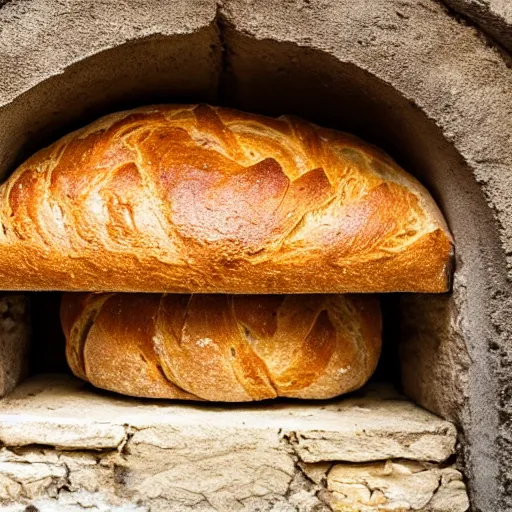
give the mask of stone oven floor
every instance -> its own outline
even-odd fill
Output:
[[[403,511],[462,512],[468,509],[466,490],[460,472],[452,465],[457,433],[453,425],[416,406],[384,385],[372,385],[348,397],[324,402],[279,401],[252,404],[244,406],[139,400],[98,391],[76,379],[63,375],[39,375],[28,380],[0,403],[0,510],[24,511],[29,504],[41,511],[199,511],[376,511]]]

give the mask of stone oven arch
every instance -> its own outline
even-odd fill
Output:
[[[27,2],[12,1],[0,8],[0,170],[4,178],[22,158],[60,135],[104,113],[144,103],[186,101],[219,103],[268,114],[290,113],[357,134],[381,146],[428,186],[443,209],[455,237],[457,253],[453,294],[444,296],[403,296],[389,303],[400,311],[393,317],[401,327],[402,380],[405,392],[420,404],[459,425],[463,442],[463,457],[474,507],[478,510],[502,510],[512,505],[509,489],[512,485],[510,373],[512,326],[512,302],[509,275],[512,259],[512,74],[505,57],[475,28],[459,21],[436,0],[343,0],[299,0],[291,2],[224,0],[219,6],[214,0],[116,2],[31,0]]]

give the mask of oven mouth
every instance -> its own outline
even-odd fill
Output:
[[[32,314],[31,376],[8,396],[0,410],[0,421],[7,426],[0,430],[0,438],[6,446],[21,446],[24,454],[30,458],[35,445],[68,452],[99,453],[119,452],[134,463],[148,464],[144,455],[133,456],[146,441],[137,441],[146,432],[155,432],[158,439],[148,442],[169,451],[183,440],[212,448],[211,430],[223,436],[249,436],[262,442],[262,432],[270,431],[275,438],[265,449],[277,442],[276,451],[290,454],[309,480],[318,473],[334,504],[352,504],[354,498],[341,498],[334,488],[351,489],[351,485],[360,486],[367,479],[387,475],[391,480],[405,471],[409,478],[418,473],[441,478],[449,474],[462,485],[462,474],[455,469],[456,430],[452,424],[430,414],[403,397],[400,357],[403,353],[399,340],[403,338],[403,304],[411,300],[411,294],[377,294],[383,309],[383,348],[378,365],[367,384],[360,389],[329,400],[306,400],[281,397],[252,403],[192,402],[130,397],[96,388],[73,377],[65,360],[65,343],[59,320],[60,292],[29,292]],[[414,301],[450,301],[451,292],[438,297],[415,294]],[[160,438],[167,431],[179,437],[168,445]],[[431,491],[430,499],[446,490],[441,484]],[[259,450],[244,448],[247,453],[259,457]],[[86,419],[76,414],[78,410],[88,410]],[[89,332],[95,322],[88,322],[84,330]],[[466,491],[457,497],[464,504]],[[418,337],[417,333],[407,332],[407,336]],[[37,417],[31,414],[31,410],[39,412]],[[49,405],[57,399],[58,406]]]

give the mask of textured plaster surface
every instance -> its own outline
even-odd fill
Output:
[[[512,360],[512,303],[509,279],[512,265],[512,74],[502,53],[487,44],[477,28],[461,22],[435,0],[343,0],[299,0],[279,3],[269,0],[226,0],[219,5],[212,2],[130,2],[11,1],[0,8],[0,148],[1,175],[12,170],[13,163],[62,133],[104,112],[142,103],[190,100],[221,102],[271,114],[296,113],[321,123],[353,131],[383,146],[430,188],[444,211],[456,239],[457,265],[452,296],[444,298],[402,296],[395,322],[401,325],[404,313],[415,307],[417,322],[405,322],[402,366],[406,392],[421,404],[459,423],[464,447],[463,456],[475,510],[512,510],[512,458],[510,364]],[[504,13],[497,3],[481,1],[493,12]]]
[[[32,0],[28,2],[11,1],[0,10],[0,42],[2,66],[3,71],[0,77],[0,105],[4,105],[15,99],[21,94],[48,78],[61,73],[71,65],[87,57],[127,42],[157,35],[168,36],[192,34],[209,25],[215,16],[217,2],[210,0],[194,0],[171,2],[163,2],[156,0],[132,0],[124,2],[114,2],[110,0],[88,0],[61,2],[50,0]]]
[[[4,447],[0,452],[0,503],[4,510],[21,510],[30,504],[42,510],[81,510],[91,506],[93,510],[172,510],[317,511],[339,510],[350,502],[356,511],[361,503],[369,504],[365,510],[395,510],[398,502],[404,510],[428,510],[462,512],[467,509],[467,495],[459,472],[444,462],[454,452],[456,433],[453,425],[423,410],[386,388],[375,388],[347,399],[321,404],[286,402],[238,408],[143,401],[98,393],[83,383],[65,376],[41,376],[27,381],[2,402],[0,409],[0,441]],[[455,508],[427,508],[436,501],[457,503]],[[452,492],[446,492],[450,481],[457,482]],[[382,489],[378,496],[370,490],[376,487]],[[387,509],[379,509],[376,504],[389,504]]]
[[[446,4],[460,13],[466,16],[478,25],[490,35],[493,39],[504,47],[508,52],[512,52],[512,2],[509,0],[445,0]]]
[[[461,421],[467,403],[471,361],[467,353],[456,307],[458,301],[447,295],[432,296],[427,297],[411,296],[399,300],[397,306],[400,310],[399,319],[402,342],[400,346],[400,358],[402,362],[402,384],[409,395],[429,410],[434,410],[443,417]],[[459,289],[456,284],[454,288],[457,294]]]

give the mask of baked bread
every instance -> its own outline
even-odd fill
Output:
[[[66,339],[67,359],[74,374],[100,388],[138,397],[167,398],[237,402],[268,399],[276,396],[302,398],[329,398],[358,388],[366,382],[376,368],[381,346],[381,321],[378,299],[373,296],[315,295],[219,295],[101,294],[74,293],[62,295],[61,319]]]
[[[430,195],[415,179],[403,171],[386,154],[356,138],[291,117],[274,119],[218,107],[173,105],[148,107],[110,115],[63,138],[23,163],[0,188],[0,281],[5,289],[197,293],[336,293],[406,291],[413,292],[443,292],[449,288],[452,241],[444,220]]]

